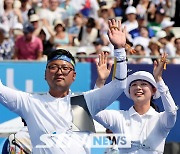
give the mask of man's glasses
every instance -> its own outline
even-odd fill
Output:
[[[66,76],[72,71],[75,70],[73,68],[66,66],[60,66],[55,64],[53,65],[48,66],[49,71],[52,73],[57,73],[59,70],[60,69],[63,75]]]

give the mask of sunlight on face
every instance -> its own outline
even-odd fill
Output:
[[[130,90],[130,96],[134,102],[150,102],[150,101],[152,97],[155,93],[156,89],[148,82],[144,80],[135,80],[137,81],[133,81],[130,85],[129,92]]]

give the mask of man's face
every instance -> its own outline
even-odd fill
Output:
[[[53,11],[54,11],[58,8],[59,2],[58,0],[50,0],[50,10]]]
[[[26,41],[31,41],[33,34],[32,32],[28,32],[30,33],[26,33],[24,34]]]
[[[73,67],[70,63],[63,60],[53,60],[55,61],[50,62],[47,66],[45,73],[45,78],[50,88],[50,90],[60,90],[60,91],[64,90],[68,90],[71,85],[74,81],[76,76],[76,72],[75,72]]]

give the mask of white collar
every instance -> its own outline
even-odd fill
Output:
[[[156,114],[154,113],[157,113],[154,108],[150,106],[149,110],[144,114],[142,115],[148,115],[151,116]],[[135,110],[133,106],[131,106],[129,110],[129,115],[131,116],[135,115],[139,115]]]

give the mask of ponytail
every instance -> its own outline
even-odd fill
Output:
[[[154,102],[153,98],[151,98],[150,106],[151,106],[156,110],[154,111],[160,112],[159,108]]]

